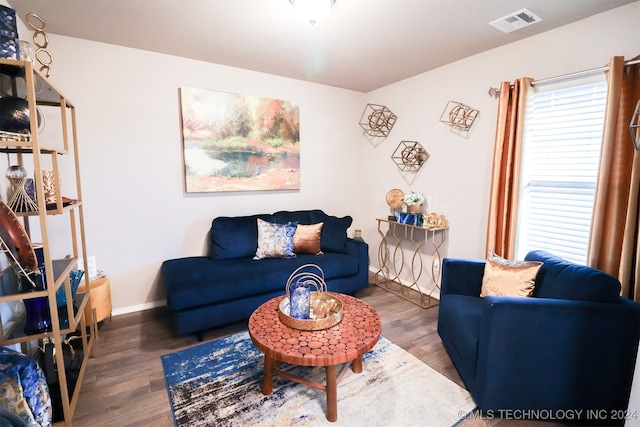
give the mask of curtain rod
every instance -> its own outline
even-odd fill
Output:
[[[599,68],[581,71],[558,76],[539,80],[532,81],[530,86],[534,86],[542,84],[547,84],[556,82],[572,78],[586,76],[600,72],[605,72],[609,70],[611,66],[607,65]],[[488,92],[490,96],[497,98],[499,97],[500,92],[498,88],[490,87]],[[640,59],[635,59],[633,60],[625,61],[624,66],[631,65],[640,64]]]
[[[566,79],[587,76],[601,72],[605,72],[609,70],[610,66],[608,65],[594,69],[576,72],[554,77],[538,80],[532,81],[530,86],[535,86],[541,84],[546,84],[561,81]],[[640,60],[629,60],[624,63],[625,66],[630,65],[640,64]]]

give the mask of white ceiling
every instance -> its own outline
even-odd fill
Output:
[[[7,0],[23,21],[28,12],[36,13],[46,21],[46,32],[190,58],[350,89],[367,92],[472,55],[546,31],[637,0],[337,0],[328,18],[313,27],[298,17],[288,0]],[[487,23],[524,8],[543,18],[541,22],[506,35]],[[50,44],[49,49],[55,56],[55,45]]]

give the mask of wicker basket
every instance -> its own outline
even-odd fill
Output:
[[[327,293],[327,288],[324,278],[324,274],[320,267],[314,264],[305,264],[293,272],[289,278],[286,285],[286,294],[289,295],[289,288],[294,283],[302,283],[311,287],[315,287],[317,290],[310,293],[311,312],[311,319],[299,319],[290,316],[290,304],[289,297],[285,297],[280,303],[278,313],[280,320],[286,325],[295,329],[313,331],[325,329],[335,326],[342,320],[343,314],[343,304],[339,298]],[[320,303],[325,303],[332,307],[330,314],[322,318],[314,318],[314,307]],[[302,270],[312,268],[319,270],[320,275]]]

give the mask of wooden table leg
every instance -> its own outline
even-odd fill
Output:
[[[268,395],[272,393],[273,383],[273,372],[275,361],[269,357],[265,353],[264,361],[263,380],[262,395]]]
[[[351,365],[351,368],[354,373],[361,373],[363,369],[362,366],[362,359],[363,358],[359,357],[355,359],[354,359]]]
[[[326,392],[327,412],[326,417],[328,421],[333,422],[337,421],[337,388],[336,365],[330,365],[326,367]]]

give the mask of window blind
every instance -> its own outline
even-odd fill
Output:
[[[526,101],[524,121],[523,144],[516,235],[516,259],[523,259],[529,250],[543,249],[570,261],[586,265],[600,156],[607,89],[604,73],[598,75],[535,88],[531,90]]]

